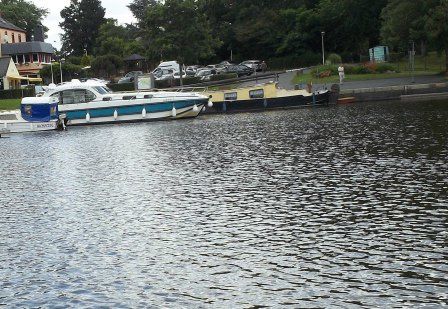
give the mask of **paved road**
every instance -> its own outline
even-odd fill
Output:
[[[402,77],[400,78],[396,78],[380,79],[360,81],[354,81],[346,82],[341,85],[341,89],[356,89],[363,88],[384,87],[391,86],[408,85],[412,85],[412,77]],[[430,75],[428,76],[415,76],[415,84],[427,84],[434,83],[447,82],[447,80],[444,76],[440,75]],[[294,72],[287,72],[279,75],[279,84],[282,88],[289,89],[293,89],[292,79],[296,73]],[[321,88],[325,85],[321,84],[315,84],[315,89]],[[258,82],[266,82],[272,80],[272,79],[262,79]],[[242,85],[250,85],[256,82],[247,82]],[[326,85],[329,88],[331,84]]]

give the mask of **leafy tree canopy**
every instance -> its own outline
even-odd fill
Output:
[[[48,14],[48,10],[40,8],[30,1],[24,0],[0,0],[0,11],[3,17],[10,22],[15,25],[25,30],[27,34],[27,40],[31,40],[31,36],[32,36],[36,27],[42,23],[42,19]],[[48,28],[44,27],[44,32],[48,31]]]
[[[150,58],[157,58],[161,54],[161,58],[170,59],[177,59],[182,62],[192,63],[196,63],[200,60],[214,55],[215,49],[219,47],[221,43],[219,38],[213,36],[210,25],[204,14],[200,13],[197,1],[193,0],[167,0],[163,3],[152,3],[146,10],[143,18],[139,25],[141,29],[144,41],[148,44],[147,48]]]
[[[89,54],[93,53],[95,42],[98,36],[100,26],[104,23],[105,10],[101,5],[100,0],[71,0],[70,5],[64,8],[61,12],[61,16],[63,19],[59,26],[63,29],[62,40],[63,44],[62,48],[63,52],[67,54],[80,56],[86,52]]]

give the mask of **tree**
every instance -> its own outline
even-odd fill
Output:
[[[25,30],[27,34],[27,40],[31,40],[31,36],[32,36],[36,27],[41,24],[42,19],[49,13],[46,9],[39,8],[34,4],[26,0],[2,0],[0,3],[0,11],[3,17],[10,22],[15,25]],[[44,26],[44,30],[45,32],[49,29]]]
[[[136,53],[143,53],[144,51],[140,40],[138,34],[134,26],[130,25],[123,26],[118,24],[117,20],[113,19],[107,19],[100,27],[98,37],[96,41],[95,52],[96,55],[105,55],[112,54],[124,57]]]
[[[448,72],[448,0],[439,0],[437,4],[429,10],[427,18],[426,30],[429,31],[429,36],[434,47],[439,51],[444,51],[445,53],[446,72]]]
[[[59,62],[54,64],[44,66],[39,72],[40,76],[49,83],[51,82],[52,72],[53,70],[53,76],[55,84],[60,82],[60,66]],[[81,66],[67,62],[62,64],[62,68],[63,78],[64,81],[68,81],[72,79],[81,77],[83,71]]]
[[[146,14],[146,11],[151,7],[157,6],[158,2],[155,0],[135,0],[129,4],[128,7],[139,23],[143,22],[144,19]]]
[[[124,67],[124,63],[122,58],[118,56],[114,55],[103,55],[105,56],[100,56],[96,58],[92,61],[92,69],[98,77],[99,76],[107,76],[108,78],[112,76],[116,76],[120,70]]]
[[[382,21],[381,32],[381,38],[384,43],[397,50],[408,50],[409,42],[411,40],[417,43],[421,46],[421,53],[425,55],[426,47],[430,39],[425,26],[427,21],[427,17],[430,9],[436,3],[432,0],[391,0],[387,6],[383,10],[381,16]]]
[[[163,3],[157,3],[150,6],[146,11],[146,13],[140,25],[144,39],[148,44],[147,48],[149,57],[155,59],[162,53],[165,59],[176,59],[182,62],[189,63],[198,63],[200,59],[204,59],[213,55],[216,48],[220,46],[220,40],[212,36],[210,25],[203,14],[199,10],[196,0],[167,0]]]
[[[65,53],[79,56],[85,53],[92,54],[96,40],[98,36],[100,26],[104,21],[105,10],[101,5],[100,0],[71,0],[70,5],[64,8],[61,12],[61,16],[63,20],[60,24],[60,26],[64,32],[62,35],[62,40],[63,44],[62,48]]]

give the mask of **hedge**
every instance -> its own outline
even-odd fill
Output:
[[[32,88],[16,89],[4,90],[0,90],[0,99],[19,99],[25,97],[31,97],[35,96],[35,92],[34,87]]]
[[[365,63],[367,64],[351,65],[344,65],[344,70],[345,74],[361,75],[362,74],[378,74],[390,72],[398,72],[394,66],[390,64],[386,63]],[[338,75],[338,65],[327,65],[325,66],[320,66],[311,70],[311,75],[316,76],[324,72],[329,71],[331,72],[330,75]]]
[[[115,92],[128,91],[133,91],[135,90],[135,86],[134,83],[124,83],[118,84],[119,83],[115,84],[108,84],[107,86],[112,90]]]
[[[213,75],[210,80],[211,81],[220,81],[230,79],[236,78],[239,76],[235,73],[231,73],[227,74],[223,74]]]

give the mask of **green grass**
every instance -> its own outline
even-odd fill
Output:
[[[409,72],[403,72],[399,73],[393,73],[371,74],[346,74],[344,82],[351,81],[358,81],[380,79],[394,78],[405,77],[409,77],[411,76]],[[339,82],[339,76],[332,76],[324,78],[318,78],[309,74],[299,74],[294,77],[292,82],[293,84],[313,82],[314,84],[318,84],[333,83]],[[416,71],[415,74],[416,76],[421,75],[421,76],[426,75],[434,75],[439,73],[428,71]]]
[[[431,75],[435,75],[445,71],[445,57],[435,52],[431,52],[426,56],[415,56],[415,76]],[[393,66],[398,73],[389,73],[367,74],[346,74],[345,81],[357,81],[392,78],[406,77],[410,77],[411,75],[409,68],[409,60],[406,56],[399,61],[388,63]],[[299,74],[294,77],[292,81],[293,84],[311,82],[320,84],[325,83],[327,84],[339,82],[339,77],[336,75],[325,78],[318,78],[309,74]]]
[[[19,109],[20,107],[20,105],[21,99],[2,99],[4,100],[0,100],[0,110],[10,110]]]

